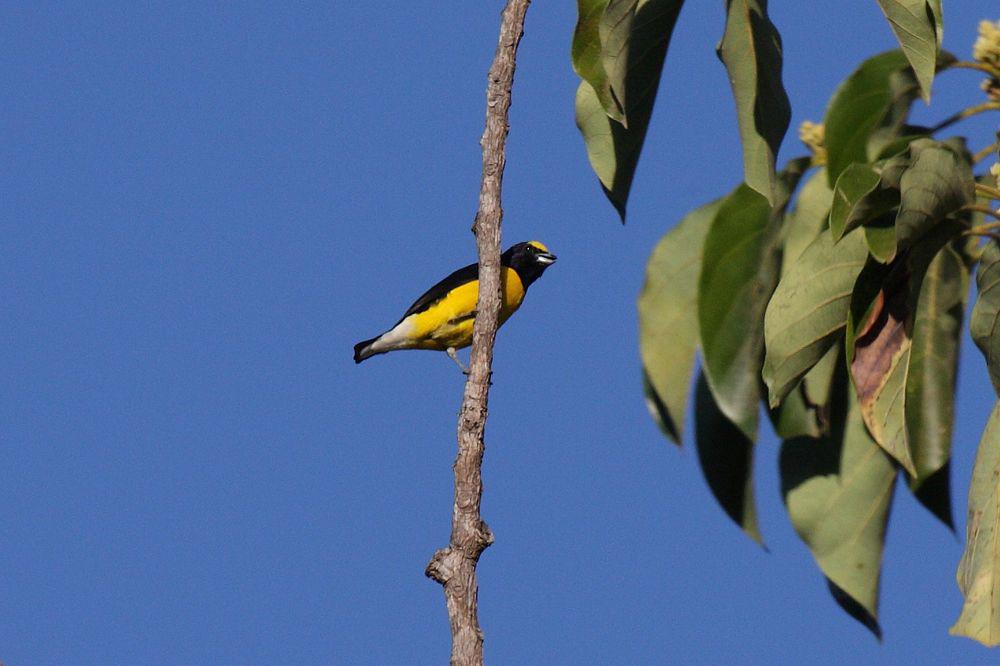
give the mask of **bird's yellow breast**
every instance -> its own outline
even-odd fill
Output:
[[[413,327],[410,336],[416,348],[438,350],[444,350],[450,347],[461,348],[471,345],[474,319],[478,296],[478,279],[463,284],[448,292],[445,296],[425,310],[408,317]],[[525,289],[516,271],[508,267],[502,267],[501,277],[502,289],[502,300],[499,323],[503,324],[520,306],[525,294]]]

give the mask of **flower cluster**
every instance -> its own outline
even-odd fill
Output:
[[[1000,69],[1000,20],[995,23],[986,20],[979,22],[978,31],[978,37],[973,46],[973,56],[975,60],[991,66]]]
[[[799,127],[798,134],[799,138],[809,149],[812,154],[812,163],[815,165],[822,165],[826,164],[825,130],[823,123],[814,123],[810,121],[803,121]]]
[[[982,82],[981,87],[990,99],[1000,102],[1000,20],[994,23],[984,19],[978,26],[978,37],[973,46],[973,59],[993,69],[994,75]]]

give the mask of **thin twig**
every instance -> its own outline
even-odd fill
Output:
[[[479,291],[469,371],[458,421],[458,453],[454,464],[455,490],[450,544],[435,553],[426,569],[426,575],[443,585],[452,636],[451,664],[463,666],[483,664],[483,634],[478,621],[476,568],[480,555],[493,541],[493,534],[481,517],[483,437],[486,422],[493,350],[501,303],[500,254],[501,188],[505,162],[505,147],[517,48],[523,32],[524,19],[530,0],[508,0],[502,14],[498,45],[488,76],[485,130],[481,139],[483,165],[479,204],[473,227],[476,237],[479,265]]]
[[[961,210],[976,212],[991,216],[999,220],[1000,220],[1000,211],[994,210],[988,206],[976,204],[970,204],[968,205],[962,206]],[[1000,228],[1000,223],[989,223],[978,227],[972,227],[969,231],[983,230],[984,227],[988,229],[996,228]]]
[[[991,102],[982,103],[962,110],[954,114],[931,128],[929,132],[934,133],[972,116],[991,110],[1000,110],[1000,102]]]
[[[994,68],[986,64],[976,61],[957,61],[947,65],[946,69],[968,69],[980,71],[991,76],[998,76],[1000,73]]]
[[[986,231],[978,232],[972,229],[966,231],[961,235],[966,236],[973,236],[989,238],[996,240],[1000,240],[1000,234],[994,231]],[[972,256],[977,262],[981,255],[981,251],[978,255]]]
[[[976,193],[989,198],[991,200],[1000,199],[1000,189],[981,183],[975,183],[975,189]]]
[[[977,164],[996,152],[1000,149],[1000,142],[994,142],[994,143],[985,147],[973,155],[972,160],[972,164]]]

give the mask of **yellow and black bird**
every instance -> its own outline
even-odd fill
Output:
[[[357,364],[372,356],[400,349],[422,349],[444,351],[464,370],[454,350],[471,345],[478,295],[479,273],[478,262],[456,271],[442,280],[417,299],[391,329],[374,338],[360,342],[354,348],[354,360]],[[502,302],[499,321],[501,325],[519,308],[529,287],[557,258],[538,240],[514,244],[501,255]]]

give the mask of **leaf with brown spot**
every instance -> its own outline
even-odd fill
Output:
[[[961,226],[955,221],[938,225],[909,251],[899,256],[887,266],[881,266],[872,261],[864,268],[856,283],[848,318],[847,343],[851,374],[859,400],[862,415],[874,439],[913,477],[920,477],[914,461],[906,425],[906,397],[915,314],[924,278],[931,262],[945,244],[960,232]]]
[[[907,327],[912,314],[909,308],[908,274],[899,268],[906,265],[904,259],[894,267],[881,287],[869,317],[855,341],[855,353],[850,365],[851,374],[856,388],[863,418],[874,439],[914,477],[916,472],[906,439],[903,414],[903,391],[905,386],[911,339]]]

